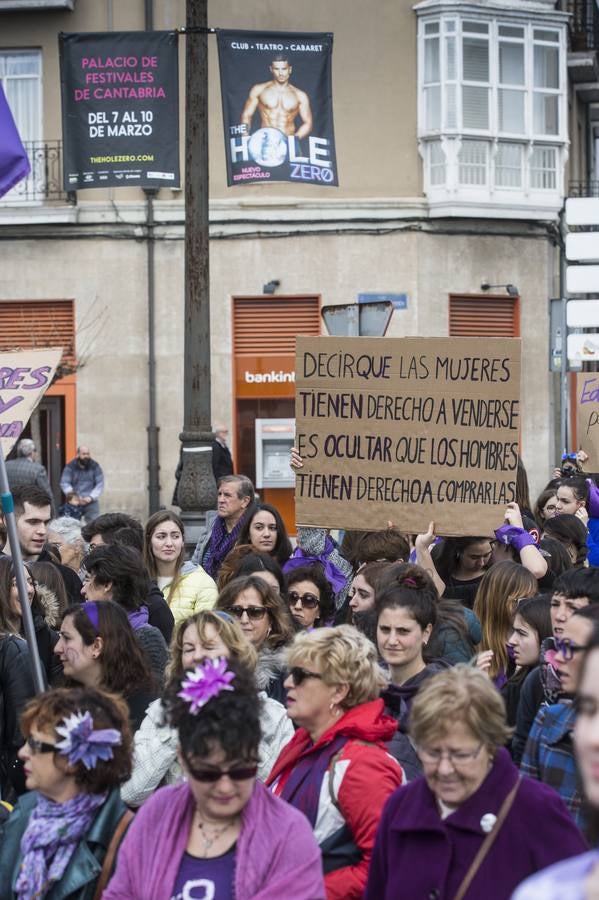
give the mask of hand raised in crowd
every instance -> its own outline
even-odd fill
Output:
[[[588,454],[581,448],[576,454],[576,458],[579,465],[583,465],[589,458]]]
[[[290,464],[291,468],[295,469],[299,469],[303,467],[303,459],[299,453],[298,449],[296,447],[292,447],[290,453]]]
[[[582,522],[585,526],[588,526],[589,517],[587,509],[584,506],[577,509],[575,514]]]
[[[430,521],[427,532],[416,535],[415,544],[416,551],[423,550],[428,551],[432,545],[434,545],[436,538],[434,528],[434,522]]]
[[[524,527],[520,508],[516,502],[511,502],[506,505],[505,519],[508,524],[520,528]]]
[[[480,670],[486,674],[488,674],[492,661],[494,654],[493,650],[486,650],[488,651],[483,651],[477,654],[476,659],[476,667]]]

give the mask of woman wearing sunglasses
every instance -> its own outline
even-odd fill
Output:
[[[237,665],[223,658],[207,661],[170,686],[166,699],[169,723],[179,734],[179,758],[187,779],[183,784],[162,788],[147,801],[138,812],[119,853],[116,872],[102,900],[169,900],[174,897],[200,896],[198,888],[203,888],[203,897],[250,900],[325,900],[319,850],[304,816],[275,797],[256,781],[260,735],[259,705],[251,676]]]
[[[561,684],[561,694],[558,702],[548,706],[541,706],[531,729],[521,762],[521,773],[551,786],[561,796],[580,828],[586,831],[586,820],[572,743],[572,737],[576,716],[572,700],[576,692],[585,649],[591,638],[595,627],[599,624],[599,606],[594,604],[576,611],[563,625],[562,632],[555,640],[554,664]]]
[[[323,572],[322,566],[318,562],[293,569],[286,573],[286,599],[291,614],[297,625],[302,629],[311,629],[328,623],[334,612],[334,597],[332,589]]]
[[[327,900],[359,900],[364,889],[378,821],[386,799],[403,780],[401,766],[386,752],[385,743],[392,738],[396,728],[395,720],[385,715],[380,692],[387,680],[377,662],[376,649],[368,639],[351,626],[342,625],[335,628],[322,628],[298,634],[286,655],[290,673],[286,680],[288,714],[298,728],[292,740],[283,750],[268,780],[274,793],[302,811],[309,821],[322,852]]]
[[[114,854],[132,816],[120,799],[118,787],[131,773],[131,736],[126,705],[120,698],[89,688],[55,689],[33,699],[25,709],[21,722],[26,741],[18,753],[24,764],[28,793],[21,797],[7,820],[0,846],[0,898],[4,900],[37,898],[83,900],[99,896],[111,873]]]
[[[216,608],[223,610],[239,621],[242,632],[258,653],[258,667],[266,676],[266,694],[285,704],[285,693],[283,686],[285,666],[281,651],[285,645],[289,643],[295,632],[291,617],[283,600],[273,587],[256,575],[238,577],[230,581],[219,595]]]
[[[208,659],[223,658],[235,660],[254,674],[258,689],[261,736],[259,748],[258,780],[265,781],[282,748],[293,736],[294,730],[282,704],[266,695],[264,689],[267,677],[265,671],[256,671],[258,656],[252,645],[245,639],[237,621],[226,612],[214,610],[200,612],[177,625],[171,646],[171,662],[168,673],[169,681],[181,679],[185,672]],[[132,777],[121,789],[121,796],[128,806],[139,807],[161,783],[173,784],[182,781],[183,773],[177,758],[177,733],[165,720],[163,703],[159,698],[149,706],[144,720],[134,739],[134,759]]]

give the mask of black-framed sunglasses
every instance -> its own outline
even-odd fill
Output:
[[[316,608],[320,602],[319,598],[314,594],[307,592],[301,595],[295,591],[288,591],[287,596],[287,601],[290,606],[294,606],[299,602],[303,608],[312,609]]]
[[[56,745],[51,743],[37,740],[30,735],[26,738],[26,743],[32,752],[36,754],[43,753],[57,752]]]
[[[555,637],[554,642],[556,651],[559,652],[565,661],[571,661],[576,653],[586,650],[585,646],[575,644],[573,641],[568,638],[560,639]]]
[[[323,679],[321,674],[312,672],[300,666],[295,666],[289,669],[288,674],[296,687],[301,685],[306,679],[310,678]]]
[[[250,620],[261,620],[267,614],[267,610],[265,607],[253,606],[246,607],[240,606],[231,606],[226,611],[240,620],[245,612]]]
[[[227,770],[215,769],[197,768],[193,767],[185,757],[186,766],[189,773],[194,780],[205,783],[217,783],[223,776],[227,776],[234,781],[238,781],[249,780],[256,777],[259,766],[255,763],[245,766],[240,766]]]

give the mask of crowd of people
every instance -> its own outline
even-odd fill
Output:
[[[242,474],[223,474],[218,483],[218,503],[192,553],[186,552],[184,523],[175,509],[161,509],[143,523],[123,512],[52,518],[53,501],[45,487],[29,482],[13,489],[16,526],[46,692],[36,696],[13,556],[0,518],[0,900],[233,900],[437,900],[599,898],[599,567],[599,490],[593,478],[577,472],[558,471],[532,504],[523,465],[519,464],[516,494],[492,536],[438,537],[432,522],[424,534],[404,534],[385,521],[380,531],[335,533],[299,526],[293,543],[277,508],[256,498],[252,482]],[[301,469],[302,461],[294,450],[291,465]]]

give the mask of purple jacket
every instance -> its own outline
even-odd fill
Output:
[[[257,783],[242,816],[242,825],[236,851],[235,900],[323,900],[325,896],[320,850],[304,815],[273,795],[261,783]],[[187,782],[173,787],[166,787],[156,792],[141,808],[135,817],[118,852],[116,871],[103,895],[103,900],[170,900],[182,857],[186,847],[195,807],[194,799]]]
[[[520,775],[503,747],[498,753],[492,768],[479,789],[445,820],[440,817],[434,797],[423,777],[398,789],[387,802],[380,822],[364,900],[397,900],[401,898],[429,898],[433,900],[449,900],[454,897],[485,836],[480,824],[482,816],[489,813],[497,815],[504,799]],[[482,897],[507,900],[516,886],[533,873],[560,860],[584,852],[586,845],[563,802],[551,788],[531,779],[523,778],[514,802],[490,852],[481,865],[466,895],[466,900],[478,900]]]

